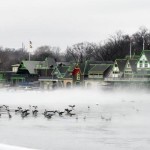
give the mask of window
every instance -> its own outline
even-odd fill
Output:
[[[140,61],[140,68],[142,68],[143,64],[142,65],[142,61]]]
[[[80,75],[81,74],[77,73],[77,80],[80,80]]]
[[[142,68],[142,64],[140,64],[140,68]]]
[[[117,64],[115,64],[115,67],[117,67]]]
[[[148,62],[146,60],[145,62],[145,68],[149,67],[148,66]]]

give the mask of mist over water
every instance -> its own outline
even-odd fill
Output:
[[[89,150],[93,149],[96,150],[101,149],[105,150],[136,149],[150,149],[150,123],[149,119],[150,113],[150,101],[149,99],[150,95],[148,90],[119,89],[115,90],[89,89],[83,89],[79,88],[77,89],[46,91],[33,91],[9,90],[0,90],[1,99],[0,100],[0,105],[9,105],[11,110],[15,110],[19,105],[25,109],[29,108],[29,105],[38,105],[39,114],[36,118],[31,115],[26,118],[22,119],[20,115],[13,112],[11,112],[13,118],[9,119],[6,113],[2,114],[0,121],[0,143],[37,149],[68,150],[85,149]],[[51,110],[57,110],[62,111],[69,106],[67,105],[76,105],[73,111],[76,115],[71,117],[64,115],[61,117],[57,115],[53,116],[52,119],[46,119],[42,114],[44,109]],[[106,119],[102,119],[103,116]]]

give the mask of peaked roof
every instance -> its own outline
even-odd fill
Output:
[[[87,61],[91,64],[113,64],[115,62],[111,61]]]
[[[103,72],[107,70],[105,69],[107,69],[111,66],[108,64],[96,64],[98,65],[94,65],[94,67],[92,67],[89,71],[89,73],[94,72],[99,72],[103,73]]]
[[[137,63],[137,59],[130,59],[129,62],[131,66],[133,72],[136,72],[137,69],[135,68],[137,68],[136,63]]]
[[[150,62],[150,50],[144,50],[143,52],[145,55],[148,61]]]
[[[36,65],[39,65],[40,63],[40,61],[22,61],[22,62],[25,67],[29,72],[31,74],[36,74],[35,71]]]
[[[57,67],[60,73],[62,74],[66,73],[69,67],[70,66],[59,66]]]
[[[52,66],[56,66],[57,65],[55,59],[50,57],[47,57],[45,60],[45,65],[49,66],[47,67],[54,65]]]
[[[66,62],[62,61],[63,62],[56,62],[57,66],[60,65],[65,66],[69,66],[70,64],[70,62]]]
[[[123,72],[125,68],[127,61],[126,59],[117,59],[115,60],[117,64],[120,71]]]

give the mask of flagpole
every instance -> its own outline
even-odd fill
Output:
[[[29,62],[31,59],[31,53],[32,47],[32,43],[33,42],[29,41]]]
[[[29,53],[29,62],[30,60],[30,51]]]

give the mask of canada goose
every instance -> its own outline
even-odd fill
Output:
[[[75,106],[76,105],[69,105],[69,108],[70,106],[73,110]]]
[[[53,115],[51,114],[46,114],[45,117],[49,119],[51,119]]]
[[[26,112],[24,113],[22,113],[21,116],[22,118],[26,117],[31,113]]]
[[[49,111],[45,109],[44,113],[43,114],[45,115],[49,113],[52,113],[54,114],[59,111],[56,110],[54,111]]]
[[[37,115],[38,110],[33,110],[32,113],[33,115]]]
[[[63,116],[61,115],[65,112],[56,112],[60,115],[58,116]]]
[[[19,108],[15,110],[16,113],[21,111],[22,109],[22,107],[16,107]]]
[[[77,114],[72,113],[68,113],[68,115],[71,117]]]
[[[106,121],[111,121],[111,117],[109,118],[105,118]]]
[[[20,111],[19,109],[16,109],[15,112],[16,113]]]
[[[37,109],[37,106],[31,106],[35,108],[33,109]]]
[[[31,110],[27,109],[24,109],[26,110],[22,110],[22,113],[26,113]]]
[[[69,113],[73,110],[65,109],[66,112]]]

